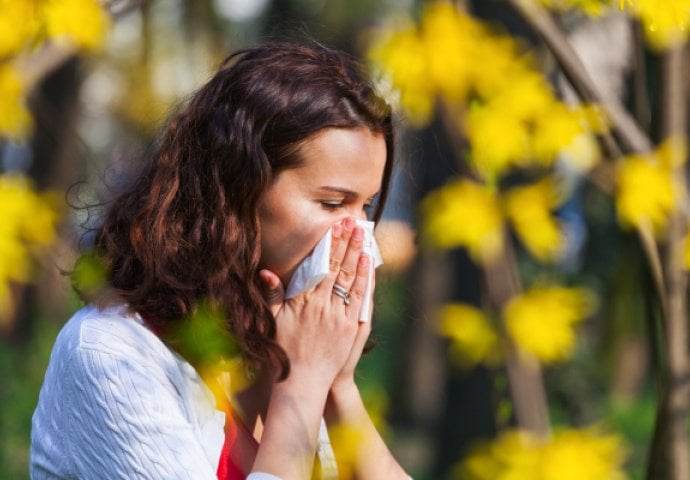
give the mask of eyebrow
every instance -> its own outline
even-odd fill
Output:
[[[359,195],[355,192],[348,189],[334,186],[321,186],[320,189],[332,192],[339,193],[343,194],[347,196],[351,196],[355,197]]]
[[[348,189],[340,187],[334,186],[321,186],[319,189],[331,192],[339,193],[349,197],[359,197],[358,193]],[[375,193],[375,194],[368,198],[368,200],[373,200],[376,196],[380,194],[380,190]]]

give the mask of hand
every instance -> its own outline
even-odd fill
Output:
[[[291,376],[306,376],[317,382],[327,391],[335,378],[343,369],[346,363],[357,363],[349,358],[357,351],[355,343],[362,340],[358,318],[368,277],[369,258],[362,254],[362,242],[365,232],[351,219],[346,219],[343,223],[334,225],[333,232],[329,275],[314,289],[287,300],[284,297],[284,288],[278,277],[268,270],[259,271],[259,275],[266,288],[267,300],[276,319],[278,343],[283,347],[291,363]],[[350,293],[350,302],[347,306],[343,299],[333,293],[333,287],[336,283]]]
[[[371,283],[369,307],[367,314],[367,321],[363,322],[358,322],[358,329],[348,358],[343,367],[334,379],[331,389],[332,393],[340,388],[354,386],[354,374],[356,367],[362,356],[363,350],[370,335],[372,327],[373,298],[375,287],[375,275],[371,275]]]

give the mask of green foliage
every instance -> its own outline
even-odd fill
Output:
[[[31,417],[37,404],[39,391],[42,384],[51,349],[60,327],[58,323],[50,322],[45,318],[41,318],[36,321],[34,336],[24,345],[4,343],[0,349],[0,373],[2,377],[2,385],[0,389],[0,428],[2,432],[2,440],[0,444],[0,479],[28,479],[29,450],[30,442]]]

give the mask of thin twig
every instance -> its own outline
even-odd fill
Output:
[[[666,316],[669,310],[666,287],[664,279],[663,268],[656,242],[650,225],[646,224],[638,227],[637,232],[643,249],[649,262],[650,271],[656,289],[662,312],[662,316]]]

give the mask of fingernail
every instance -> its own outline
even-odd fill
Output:
[[[334,224],[332,228],[332,234],[334,238],[340,238],[340,237],[342,233],[342,226],[338,224]]]
[[[364,236],[364,232],[363,229],[359,228],[356,228],[353,233],[352,236],[353,239],[358,240],[362,240]]]
[[[356,222],[351,218],[346,218],[343,223],[344,226],[347,231],[352,231],[352,230],[356,224]]]
[[[365,254],[364,254],[360,256],[359,260],[359,264],[361,267],[365,267],[368,266],[369,262],[369,256]]]

